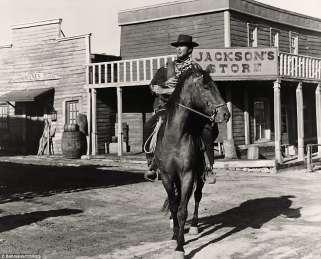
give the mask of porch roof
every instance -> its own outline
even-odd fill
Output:
[[[41,97],[54,91],[54,88],[39,88],[37,89],[30,89],[14,90],[0,96],[0,102],[8,102],[12,101],[19,102],[31,102],[35,101]]]

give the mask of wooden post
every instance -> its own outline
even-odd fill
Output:
[[[233,115],[232,96],[232,90],[230,86],[229,85],[226,89],[227,106],[231,115],[231,116],[228,122],[227,123],[227,131],[226,135],[227,139],[224,142],[225,158],[228,159],[233,159],[237,158],[237,155],[234,142],[233,135],[233,127],[232,129],[233,122]]]
[[[47,114],[47,120],[46,118],[47,122],[47,155],[50,156],[50,124],[48,116],[49,117]]]
[[[281,144],[281,84],[280,79],[279,79],[274,82],[273,90],[274,88],[274,121],[275,141],[275,158],[278,163],[282,163]]]
[[[123,151],[123,147],[122,142],[123,142],[122,137],[122,89],[121,87],[117,87],[117,106],[118,124],[118,133],[117,131],[118,139],[118,156],[122,156]]]
[[[228,122],[227,123],[227,139],[229,140],[233,139],[233,131],[232,127],[233,115],[232,96],[232,91],[230,86],[227,86],[226,90],[227,106],[231,116]]]
[[[91,104],[92,120],[92,155],[96,155],[97,153],[97,128],[96,111],[97,110],[96,103],[97,93],[96,89],[92,89],[92,99]]]
[[[87,109],[88,127],[87,145],[87,156],[90,156],[92,153],[92,147],[91,149],[92,141],[92,122],[91,101],[91,89],[88,89],[87,96]]]
[[[249,110],[249,105],[248,92],[248,88],[245,87],[244,90],[243,94],[244,106],[244,127],[245,141],[245,145],[249,145],[250,143],[250,127]]]
[[[312,172],[313,171],[312,164],[312,147],[311,145],[307,145],[307,170],[308,172]]]
[[[224,46],[227,47],[231,47],[231,34],[230,17],[230,11],[226,10],[225,12],[224,10]]]
[[[303,161],[304,159],[304,116],[303,103],[303,99],[302,82],[300,82],[297,87],[296,92],[297,115],[297,121],[298,141],[298,161]]]
[[[316,115],[317,133],[317,144],[321,145],[321,113],[320,115],[321,109],[321,83],[319,83],[315,91],[315,95],[316,109]],[[318,146],[318,157],[321,157],[321,146]]]

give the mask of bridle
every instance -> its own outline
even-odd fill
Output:
[[[212,122],[216,121],[215,120],[215,118],[218,112],[218,109],[224,106],[226,106],[225,102],[224,104],[220,104],[215,106],[214,114],[211,116],[209,116],[194,109],[184,105],[180,103],[176,103],[177,105],[190,111],[203,117],[208,119]]]

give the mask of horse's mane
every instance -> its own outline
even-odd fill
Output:
[[[171,95],[165,107],[166,107],[167,113],[171,118],[172,116],[179,99],[183,88],[186,81],[191,79],[202,75],[206,77],[206,71],[198,69],[193,66],[192,67],[188,69],[181,74],[178,79],[178,82],[173,93]]]

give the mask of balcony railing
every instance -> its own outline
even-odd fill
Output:
[[[313,57],[307,56],[297,55],[288,53],[284,53],[280,52],[279,55],[279,73],[280,77],[296,79],[301,80],[306,80],[317,81],[321,80],[321,59]]]
[[[121,86],[140,85],[149,84],[155,73],[160,67],[165,66],[168,61],[175,59],[175,55],[170,55],[168,56],[164,56],[144,58],[139,59],[123,60],[110,62],[94,63],[87,65],[86,74],[87,72],[87,84],[92,85],[96,87],[115,86]]]
[[[166,66],[167,61],[175,59],[175,55],[170,55],[168,56],[164,56],[135,59],[106,62],[88,64],[86,69],[87,85],[97,88],[102,87],[146,85],[149,84],[154,74],[160,66]],[[279,75],[276,75],[275,78],[280,77],[286,79],[290,79],[312,81],[321,81],[321,58],[312,57],[280,52],[278,62],[278,70]]]

